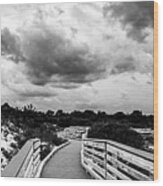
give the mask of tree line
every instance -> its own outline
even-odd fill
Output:
[[[53,110],[49,110],[46,112],[38,111],[32,104],[25,106],[21,108],[17,108],[11,107],[7,102],[1,106],[2,120],[2,126],[5,120],[9,120],[19,127],[23,129],[25,135],[25,139],[33,137],[38,137],[45,141],[51,141],[49,142],[59,144],[62,139],[58,139],[56,135],[58,130],[62,130],[60,129],[71,126],[89,126],[90,128],[89,137],[99,138],[104,139],[111,139],[135,147],[143,149],[144,147],[144,140],[142,136],[135,131],[131,130],[131,128],[151,128],[153,131],[154,125],[154,115],[146,115],[141,112],[143,111],[136,110],[131,113],[126,114],[122,112],[118,112],[114,114],[108,114],[102,111],[95,112],[92,110],[78,111],[76,110],[69,113],[62,111],[64,110],[59,110],[55,112]]]

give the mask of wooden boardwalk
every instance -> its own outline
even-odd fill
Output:
[[[53,178],[72,179],[91,179],[91,178],[85,171],[82,167],[80,162],[81,162],[80,154],[81,146],[81,141],[72,141],[69,145],[58,151],[48,162],[43,169],[41,177],[44,178]]]

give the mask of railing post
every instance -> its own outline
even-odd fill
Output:
[[[105,175],[105,179],[107,179],[107,142],[105,140],[104,145],[104,161]]]
[[[82,136],[82,141],[81,154],[81,161],[83,164],[84,160],[84,138]]]
[[[34,162],[34,140],[32,143],[32,178],[34,175],[34,165],[35,167]]]
[[[92,159],[94,163],[96,162],[95,158],[93,157],[95,157],[94,152],[95,154],[95,144],[96,143],[92,142],[93,143],[92,146],[92,151],[93,151],[92,155]]]

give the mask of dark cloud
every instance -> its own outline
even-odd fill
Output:
[[[102,63],[100,58],[96,55],[91,53],[88,46],[85,44],[81,44],[76,45],[71,41],[67,39],[62,35],[44,26],[38,26],[38,24],[36,28],[32,27],[25,31],[20,31],[21,39],[14,39],[19,37],[12,34],[7,29],[7,34],[2,34],[3,41],[2,43],[3,51],[4,51],[18,57],[23,56],[22,62],[24,62],[27,68],[27,72],[29,80],[34,84],[40,85],[44,85],[48,83],[61,83],[63,87],[68,87],[69,83],[72,88],[72,83],[76,84],[80,84],[94,81],[103,77],[106,70]],[[10,36],[10,40],[7,39],[8,35]],[[1,32],[5,33],[6,31]]]
[[[152,85],[153,84],[152,81],[147,81],[147,84]]]
[[[22,97],[30,98],[35,97],[41,98],[46,97],[54,97],[58,95],[54,90],[55,89],[48,89],[44,87],[35,86],[28,84],[21,83],[16,81],[15,82],[13,81],[12,83],[11,79],[10,79],[6,81],[6,79],[7,77],[2,76],[2,85],[3,85],[12,91],[16,93],[16,95],[18,95]]]
[[[73,43],[56,33],[42,28],[40,30],[29,35],[25,33],[25,36],[23,44],[23,49],[25,57],[27,61],[26,65],[28,66],[30,76],[33,83],[42,85],[48,82],[54,82],[52,81],[59,82],[57,81],[68,83],[81,83],[90,82],[95,80],[101,77],[101,73],[105,72],[105,68],[101,68],[100,60],[94,55],[90,53],[87,45],[83,44],[77,45],[73,45]]]
[[[54,97],[58,95],[55,93],[50,92],[46,91],[40,91],[36,90],[30,91],[32,90],[28,91],[30,90],[24,91],[20,91],[19,89],[18,93],[20,96],[27,97],[32,97],[30,98],[35,97]]]
[[[139,41],[140,42],[144,41],[144,40],[148,34],[145,30],[147,27],[153,28],[154,18],[154,2],[151,2],[146,1],[142,2],[128,2],[112,3],[109,5],[105,5],[103,8],[103,13],[104,17],[107,17],[107,15],[110,11],[111,12],[111,16],[115,18],[116,19],[120,20],[120,21],[125,29],[127,30],[127,35],[135,40]]]
[[[112,68],[111,73],[112,74],[118,74],[126,72],[132,72],[136,70],[136,65],[135,67],[136,62],[134,65],[134,61],[133,57],[129,56],[130,57],[126,57]]]
[[[49,85],[53,86],[51,87],[57,88],[68,89],[66,90],[71,89],[75,89],[80,87],[80,84],[73,83],[69,82],[70,83],[60,82],[56,83],[56,81],[54,85],[53,83]]]
[[[12,57],[11,58],[16,61],[19,61],[17,60],[21,59],[22,55],[21,57],[20,46],[20,41],[19,37],[13,34],[12,35],[8,28],[4,28],[1,32],[1,55],[7,55],[5,54],[9,55],[12,54]]]
[[[133,76],[130,78],[134,81],[138,81],[137,80],[135,76]]]

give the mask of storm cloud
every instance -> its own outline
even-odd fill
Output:
[[[10,102],[14,105],[22,107],[22,105],[30,103],[34,104],[37,108],[43,110],[54,109],[62,109],[68,112],[75,109],[84,109],[103,110],[109,112],[115,112],[121,110],[129,112],[133,109],[140,109],[147,113],[153,113],[153,2],[130,2],[118,3],[95,2],[93,3],[74,3],[40,4],[4,5],[1,9],[1,49],[2,99],[2,103],[6,102]]]
[[[18,94],[23,97],[32,97],[30,98],[35,97],[43,97],[41,98],[47,97],[45,98],[50,97],[54,97],[58,95],[56,93],[48,92],[50,91],[45,91],[39,90],[41,91],[37,90],[28,90],[26,91],[21,91],[23,92],[18,91]]]
[[[59,82],[64,83],[71,83],[70,85],[72,88],[72,83],[77,84],[80,84],[94,81],[98,79],[102,78],[105,72],[105,68],[101,62],[101,59],[97,55],[92,53],[89,48],[85,43],[74,44],[73,42],[66,38],[61,34],[42,26],[37,27],[33,27],[29,28],[29,31],[24,31],[24,30],[20,32],[21,40],[15,35],[10,33],[10,32],[6,27],[2,32],[2,48],[4,53],[11,54],[17,59],[24,59],[19,61],[23,62],[27,67],[27,74],[30,81],[34,84],[39,85],[43,85],[54,82],[59,83]],[[62,84],[62,88],[64,85]]]
[[[16,35],[11,33],[8,28],[4,28],[1,32],[1,55],[8,55],[12,54],[12,58],[14,61],[18,61],[21,57],[20,46],[20,38]]]
[[[152,28],[154,23],[154,4],[151,0],[151,2],[147,2],[143,1],[145,2],[128,2],[112,3],[108,6],[109,5],[105,5],[103,8],[103,13],[104,17],[107,17],[107,15],[110,11],[112,17],[119,20],[124,28],[126,29],[127,33],[128,36],[140,42],[144,41],[145,39],[148,35],[149,34],[147,30],[148,28]]]
[[[136,64],[135,66],[136,62],[135,63],[134,58],[130,56],[126,57],[125,56],[124,60],[120,60],[120,63],[116,64],[113,68],[111,72],[111,74],[118,74],[126,72],[132,72],[136,71]]]

